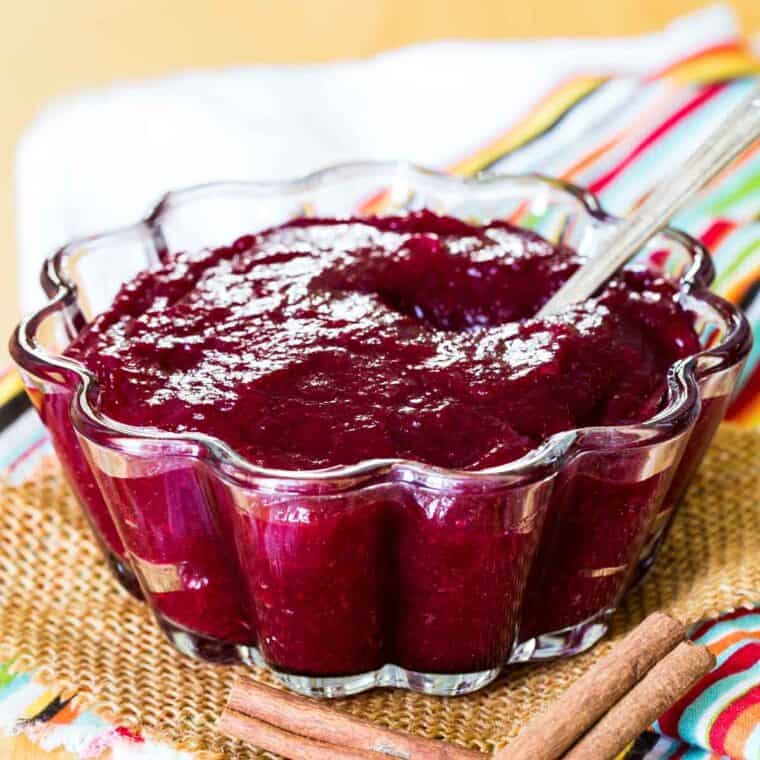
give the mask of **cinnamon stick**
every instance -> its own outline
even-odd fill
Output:
[[[495,753],[494,760],[556,760],[622,697],[633,688],[658,661],[685,638],[685,629],[681,623],[662,613],[656,612],[648,617],[605,656],[572,685],[543,712],[534,718],[509,745]]]
[[[221,714],[216,727],[219,732],[248,742],[259,748],[293,760],[387,760],[388,756],[380,753],[347,748],[325,743],[289,732],[260,720],[226,708]]]
[[[688,642],[682,642],[650,671],[633,690],[620,700],[565,756],[564,760],[609,760],[620,752],[666,710],[685,694],[708,672],[714,667],[715,658],[707,648]]]
[[[483,753],[460,748],[435,740],[426,739],[383,727],[368,721],[343,713],[312,700],[263,685],[245,677],[238,677],[233,684],[228,703],[228,710],[252,717],[286,731],[326,744],[372,753],[361,757],[389,756],[419,760],[483,760]],[[299,758],[307,756],[295,754],[289,756]]]

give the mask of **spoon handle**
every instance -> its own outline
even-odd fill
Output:
[[[622,266],[687,203],[692,196],[742,151],[760,137],[760,84],[753,89],[749,97],[733,110],[683,164],[660,181],[647,199],[636,211],[622,222],[606,249],[586,261],[551,298],[538,313],[537,317],[546,317],[556,313],[568,305],[587,299]]]

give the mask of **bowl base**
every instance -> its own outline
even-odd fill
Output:
[[[510,664],[545,660],[576,655],[591,649],[607,632],[609,628],[607,621],[614,610],[608,609],[601,612],[576,625],[545,634],[520,642],[516,647],[509,660]]]
[[[389,663],[378,670],[353,675],[324,677],[298,675],[278,670],[267,663],[257,648],[225,642],[189,631],[159,614],[154,615],[164,634],[177,650],[183,654],[198,660],[218,664],[242,662],[252,668],[266,670],[281,684],[293,692],[311,697],[334,698],[346,697],[378,687],[404,688],[415,692],[438,696],[456,696],[470,693],[482,688],[497,679],[503,668],[497,668],[465,674],[440,674],[416,672]]]
[[[206,637],[186,629],[154,612],[155,619],[166,637],[180,653],[196,659],[214,664],[227,664],[240,662],[243,658],[240,651],[243,647],[211,637]]]
[[[457,696],[477,691],[494,681],[502,671],[501,667],[476,672],[455,674],[424,673],[389,664],[373,671],[343,676],[311,676],[295,674],[277,669],[267,662],[256,647],[227,642],[195,633],[158,614],[154,615],[165,636],[180,652],[195,659],[215,664],[236,663],[241,662],[252,668],[266,670],[281,684],[290,691],[310,697],[337,698],[350,696],[375,688],[402,688],[415,692],[437,696]],[[507,664],[526,663],[576,655],[591,649],[609,630],[608,619],[614,610],[608,608],[577,625],[522,641],[515,648]]]
[[[265,662],[257,650],[249,648],[250,656],[244,659],[247,663],[268,670],[278,682],[293,692],[310,697],[335,698],[345,697],[379,687],[392,688],[402,688],[415,692],[437,696],[454,696],[468,694],[484,687],[496,679],[501,672],[501,668],[463,674],[436,674],[413,671],[391,664],[386,665],[378,670],[355,675],[328,677],[320,677],[296,675],[274,669]]]

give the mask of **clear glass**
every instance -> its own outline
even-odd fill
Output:
[[[147,219],[133,227],[69,244],[48,261],[41,277],[51,302],[18,326],[11,347],[34,403],[51,434],[65,472],[117,576],[125,587],[148,601],[160,626],[182,652],[213,661],[264,664],[291,689],[313,695],[336,696],[390,684],[436,694],[459,694],[479,688],[494,679],[506,663],[572,654],[592,646],[606,631],[606,619],[628,587],[645,573],[717,426],[749,348],[750,336],[746,321],[732,306],[706,291],[713,274],[709,256],[697,242],[673,229],[658,236],[639,255],[640,261],[680,282],[682,299],[692,313],[705,349],[670,368],[667,404],[657,416],[639,425],[587,428],[557,434],[518,461],[483,471],[449,471],[403,460],[373,460],[321,471],[276,471],[253,466],[220,441],[200,434],[184,435],[122,425],[99,412],[97,379],[61,353],[83,325],[108,306],[122,283],[157,262],[161,252],[227,244],[241,236],[301,215],[341,216],[426,208],[471,220],[506,218],[591,257],[601,250],[619,222],[605,215],[592,195],[560,182],[534,176],[462,180],[396,163],[341,165],[292,182],[210,185],[168,194]]]

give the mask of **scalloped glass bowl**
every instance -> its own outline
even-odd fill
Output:
[[[163,631],[182,652],[217,662],[242,661],[266,666],[291,689],[313,695],[340,696],[384,684],[437,694],[460,694],[493,681],[506,663],[572,654],[592,646],[606,631],[606,619],[628,587],[645,573],[723,414],[750,344],[748,324],[732,306],[706,291],[712,277],[710,258],[698,243],[678,231],[668,229],[639,254],[639,262],[681,281],[683,303],[691,310],[705,350],[671,367],[667,403],[657,416],[639,425],[587,428],[559,433],[518,461],[479,472],[448,471],[408,461],[374,460],[322,471],[274,471],[253,466],[215,438],[127,426],[105,417],[98,409],[96,378],[61,353],[85,323],[109,305],[122,283],[157,262],[160,251],[215,247],[299,215],[341,216],[425,208],[471,220],[506,218],[589,255],[601,250],[616,224],[589,194],[560,182],[534,176],[462,180],[396,163],[341,165],[292,182],[215,184],[168,194],[147,219],[131,227],[69,244],[48,260],[41,277],[50,303],[20,324],[10,345],[33,402],[49,430],[63,469],[113,570],[125,588],[146,599]]]

